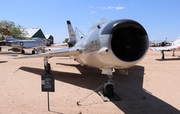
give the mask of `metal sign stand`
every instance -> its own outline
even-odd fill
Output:
[[[49,92],[47,92],[47,96],[48,106],[48,111],[50,111],[50,107],[49,96]]]
[[[54,77],[51,72],[46,72],[46,69],[45,72],[41,77],[41,82],[42,92],[47,92],[47,96],[48,106],[48,111],[50,111],[50,105],[49,92],[55,92],[55,88],[54,84],[55,86],[54,81]]]

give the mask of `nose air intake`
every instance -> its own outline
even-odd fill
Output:
[[[107,25],[107,27],[112,28],[111,30],[105,31],[103,32],[105,33],[110,32],[108,33],[112,34],[111,43],[111,47],[113,52],[116,57],[123,61],[128,62],[132,62],[138,60],[142,58],[146,52],[148,48],[148,36],[144,28],[138,23],[132,20],[118,20],[113,22],[112,22]],[[104,28],[107,29],[106,27]]]

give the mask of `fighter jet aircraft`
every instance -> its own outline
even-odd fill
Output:
[[[2,28],[5,39],[4,41],[3,39],[4,44],[6,44],[6,46],[9,46],[13,48],[9,50],[16,51],[21,51],[22,55],[23,54],[25,53],[24,49],[31,49],[29,48],[33,49],[32,51],[32,55],[33,53],[34,55],[36,50],[37,52],[38,53],[46,47],[46,42],[44,41],[40,38],[34,38],[31,40],[20,40],[12,37],[10,33],[7,28],[2,27],[4,28]]]
[[[162,59],[164,59],[165,55],[164,57],[164,51],[167,51],[172,50],[172,56],[175,56],[175,50],[179,50],[180,48],[180,37],[178,37],[175,41],[171,42],[171,46],[155,47],[150,48],[151,50],[156,51],[161,51],[161,55],[160,53]]]
[[[68,48],[51,51],[44,53],[33,55],[18,57],[15,59],[20,58],[32,58],[43,57],[44,59],[44,64],[46,73],[50,73],[51,67],[50,69],[50,64],[48,63],[48,59],[52,57],[56,57],[69,56],[73,57],[75,61],[76,61],[81,64],[80,65],[84,66],[84,65],[92,67],[101,69],[103,74],[108,75],[109,79],[104,85],[103,90],[103,94],[106,96],[113,96],[114,94],[114,83],[112,79],[113,71],[115,70],[122,69],[126,69],[133,66],[141,60],[145,55],[147,51],[149,44],[148,36],[146,31],[143,26],[139,23],[133,20],[127,19],[121,19],[113,20],[113,21],[104,18],[97,20],[90,28],[88,32],[88,33],[81,38],[77,38],[70,21],[67,21],[68,30],[70,39],[68,44],[69,46]]]

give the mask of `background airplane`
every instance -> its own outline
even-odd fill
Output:
[[[180,37],[175,40],[176,41],[171,42],[171,46],[166,46],[166,45],[163,47],[154,47],[150,48],[151,50],[156,51],[161,51],[161,57],[163,60],[165,56],[164,55],[164,51],[168,51],[172,50],[172,56],[175,56],[175,50],[179,50],[180,48]]]
[[[133,66],[141,60],[145,55],[147,51],[149,44],[148,36],[146,31],[141,24],[133,20],[125,19],[120,19],[111,21],[107,19],[103,18],[98,20],[97,20],[90,28],[87,34],[82,38],[77,38],[70,21],[67,21],[68,31],[70,39],[68,44],[69,48],[55,50],[44,53],[33,55],[18,57],[15,59],[26,58],[31,58],[44,57],[44,61],[45,71],[47,73],[51,73],[50,63],[49,65],[48,60],[48,59],[52,57],[55,57],[70,56],[81,65],[84,66],[88,66],[101,69],[103,74],[108,75],[109,79],[104,85],[103,90],[103,94],[106,96],[113,96],[114,94],[114,83],[112,79],[113,71],[117,71],[122,69],[126,69]]]
[[[2,28],[5,40],[4,38],[3,43],[4,41],[5,46],[9,46],[13,48],[11,49],[10,50],[18,52],[21,51],[22,54],[26,53],[25,52],[24,48],[25,49],[33,49],[32,51],[32,55],[33,53],[34,55],[36,50],[37,52],[38,53],[43,50],[46,46],[47,45],[45,41],[40,38],[34,38],[31,40],[20,40],[12,37],[10,33],[7,28]],[[3,47],[2,45],[1,47]]]
[[[166,40],[158,40],[154,39],[155,40],[149,40],[149,46],[152,47],[157,47],[170,46],[171,44],[171,42],[169,40],[168,42],[166,37]]]

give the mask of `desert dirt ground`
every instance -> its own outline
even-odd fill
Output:
[[[119,73],[114,73],[115,89],[116,94],[122,99],[119,101],[104,102],[98,94],[94,91],[108,79],[106,75],[102,75],[99,69],[84,67],[80,66],[77,62],[69,58],[65,57],[50,58],[49,62],[52,68],[52,72],[55,78],[55,92],[50,92],[50,111],[48,111],[47,100],[47,92],[41,92],[41,76],[43,73],[43,58],[23,59],[9,59],[22,54],[11,52],[3,49],[0,55],[0,114],[125,114],[180,114],[180,51],[176,51],[176,56],[172,58],[172,52],[170,51],[165,52],[165,60],[161,60],[159,51],[153,51],[149,50],[142,61],[133,67],[128,69],[130,75],[126,75]],[[81,99],[88,96],[85,100]],[[80,105],[77,105],[78,100]],[[100,88],[98,91],[102,91]]]

